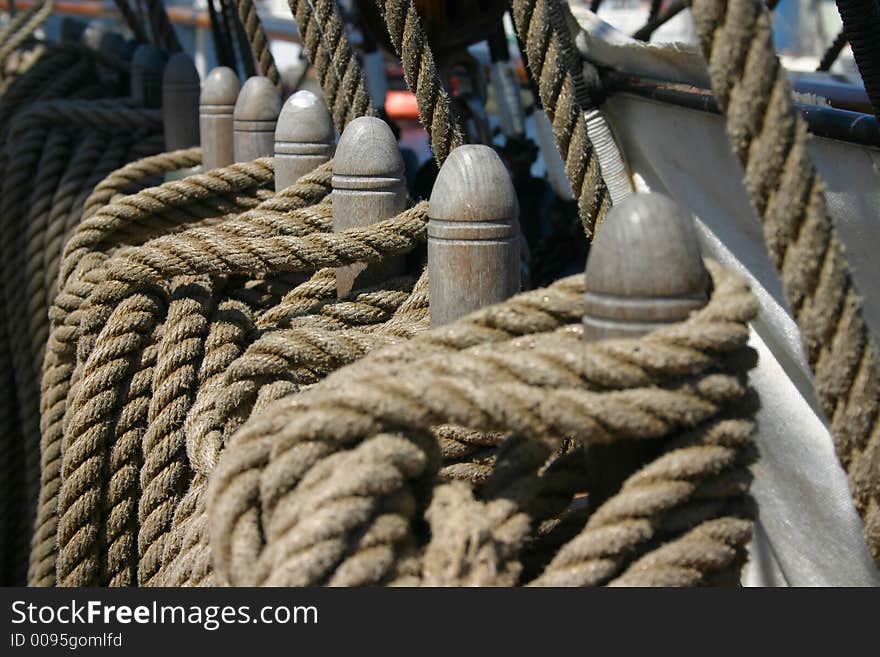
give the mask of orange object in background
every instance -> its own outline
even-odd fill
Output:
[[[409,91],[389,90],[386,95],[385,104],[385,108],[386,112],[390,118],[399,119],[418,119],[419,116],[417,102],[415,95]]]

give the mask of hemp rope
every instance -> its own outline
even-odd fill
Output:
[[[821,179],[807,153],[807,128],[793,106],[790,87],[773,47],[770,12],[754,0],[694,0],[693,11],[702,49],[707,61],[713,92],[725,116],[727,130],[733,151],[745,169],[745,185],[763,227],[764,239],[772,262],[780,273],[786,297],[800,331],[804,353],[814,375],[816,392],[825,416],[829,419],[838,457],[847,472],[855,506],[864,520],[866,538],[876,563],[880,564],[880,397],[878,356],[863,316],[861,299],[853,282],[842,243],[828,213]]]
[[[424,576],[491,584],[516,581],[522,572],[518,559],[534,520],[556,515],[579,486],[579,451],[561,446],[573,439],[585,442],[673,435],[717,417],[746,394],[740,371],[723,357],[743,348],[754,305],[744,287],[713,267],[716,285],[712,303],[685,323],[639,340],[584,345],[578,329],[583,285],[571,279],[474,314],[452,326],[418,335],[427,325],[427,275],[393,282],[334,301],[330,268],[356,261],[376,262],[411,249],[425,240],[425,203],[369,228],[330,234],[329,165],[314,179],[272,196],[252,170],[250,178],[239,169],[138,191],[95,208],[64,249],[43,376],[41,523],[34,550],[32,581],[54,583],[71,584],[234,583],[238,580],[352,585],[418,583]],[[268,547],[243,575],[218,566],[217,491],[229,462],[240,457],[269,459],[262,474]],[[703,543],[730,535],[717,532],[690,538],[684,531],[729,509],[726,501],[743,497],[742,478],[728,482],[738,456],[699,470],[699,453],[682,458],[685,475],[707,480],[664,512],[661,536],[689,542],[696,564],[660,553],[651,572],[688,566],[700,577],[712,578],[735,562],[740,544],[732,538],[734,558],[700,559]],[[431,514],[436,536],[427,541],[414,524],[438,480],[434,476],[449,457],[464,465],[477,455],[494,464],[478,494],[504,498],[474,500],[459,524]],[[244,511],[234,528],[244,558],[262,539],[249,509],[248,479],[224,498]],[[287,436],[325,407],[339,406],[342,416],[321,419],[329,435],[285,453]],[[351,52],[334,5],[318,1],[317,21],[328,41]],[[446,556],[462,542],[460,530],[484,520],[482,548],[452,563]],[[249,435],[268,427],[264,442],[281,428],[277,454],[243,450]],[[334,93],[355,98],[363,76],[347,65]],[[352,449],[341,449],[331,430],[341,420]],[[654,544],[640,544],[620,561],[620,571],[638,556]],[[294,272],[315,272],[299,286]],[[356,431],[373,412],[371,429]],[[400,389],[401,381],[414,382],[413,390]],[[483,566],[490,551],[499,557]]]
[[[239,16],[248,38],[254,55],[259,65],[261,74],[269,79],[279,92],[283,91],[282,80],[270,49],[268,39],[264,30],[253,0],[238,0],[238,7]]]
[[[336,129],[341,134],[344,128],[351,120],[360,116],[376,114],[367,90],[364,75],[347,36],[334,0],[287,0],[301,37],[303,45],[310,62],[315,68],[325,101],[332,114]]]
[[[17,50],[27,41],[32,38],[34,31],[40,27],[55,10],[55,0],[43,0],[33,13],[29,13],[20,26],[16,28],[15,32],[4,36],[0,41],[0,71],[2,71],[11,53]]]
[[[7,332],[8,340],[4,341],[12,357],[21,431],[6,436],[4,440],[22,440],[24,479],[21,490],[20,512],[27,520],[15,537],[22,542],[21,553],[26,553],[32,529],[30,515],[36,507],[39,484],[39,367],[48,330],[46,314],[53,288],[45,283],[50,269],[57,266],[57,258],[50,255],[53,243],[61,240],[70,215],[79,212],[74,201],[104,152],[106,136],[78,132],[91,127],[91,114],[83,109],[81,101],[34,103],[11,121],[5,136],[5,162],[14,162],[16,166],[7,170],[4,182],[7,187],[2,199],[3,223],[11,238],[4,245],[5,255],[4,279]],[[88,62],[85,66],[74,66],[42,90],[38,96],[50,99],[54,93],[64,93],[94,74]],[[75,104],[73,122],[53,123],[64,127],[46,129],[52,118]],[[128,149],[121,152],[116,148],[117,158],[108,166],[118,166]],[[99,116],[110,106],[105,102],[98,112]]]
[[[548,335],[550,354],[535,359],[553,366],[518,368],[514,379],[527,383],[509,384],[511,370],[500,369],[488,346],[456,355],[420,362],[403,384],[400,371],[354,371],[341,382],[334,380],[348,371],[343,370],[312,389],[276,403],[264,418],[253,418],[233,436],[233,443],[224,451],[209,485],[209,510],[214,564],[229,583],[283,582],[289,573],[287,547],[294,551],[289,558],[296,560],[300,551],[287,504],[288,495],[296,495],[297,483],[313,464],[345,444],[394,427],[424,427],[449,421],[482,430],[514,430],[533,437],[563,434],[590,441],[615,440],[614,436],[664,435],[679,423],[694,424],[717,413],[720,404],[742,395],[742,387],[724,377],[708,374],[701,383],[659,395],[655,409],[664,408],[662,421],[657,415],[638,429],[626,419],[629,411],[616,410],[615,404],[639,399],[639,404],[652,403],[641,391],[593,393],[545,388],[532,392],[532,385],[555,380],[557,385],[569,384],[576,375],[566,366],[606,387],[613,380],[620,382],[619,364],[646,357],[652,368],[665,366],[666,375],[693,374],[713,362],[694,348],[735,349],[744,345],[748,330],[725,317],[749,318],[756,307],[742,286],[718,281],[713,303],[679,327],[649,335],[651,349],[639,348],[630,341],[626,360],[613,367],[581,364],[572,347],[585,348],[578,336]],[[262,521],[248,510],[256,486],[261,490]],[[531,352],[511,343],[510,354],[538,353],[539,337],[527,337]],[[640,386],[661,372],[642,370],[625,383]],[[264,550],[253,542],[263,540],[251,531],[259,521],[268,542]],[[665,340],[689,345],[685,351],[660,349]],[[693,333],[703,320],[714,327],[699,339]],[[228,561],[229,557],[248,562],[246,572]],[[467,382],[477,380],[499,382],[477,388]],[[602,425],[587,420],[591,411],[600,414]],[[590,395],[603,395],[604,403],[589,402]],[[482,364],[487,357],[492,364],[487,371]],[[618,341],[608,341],[612,354]],[[274,563],[282,570],[273,575]],[[534,403],[525,401],[537,393]]]
[[[307,199],[314,200],[315,194],[322,195],[328,190],[329,176],[325,169],[307,178],[299,187],[290,188],[274,199],[268,205],[276,214],[280,211],[289,209]],[[256,218],[252,217],[249,224],[245,219],[246,215],[217,228],[227,232],[236,232],[235,228],[237,223],[243,227],[237,230],[254,238],[253,228],[261,228],[265,231],[266,226],[272,226],[273,220],[264,216]],[[84,351],[81,344],[78,349],[80,358],[87,358],[88,348]],[[329,222],[314,224],[325,229],[329,227]],[[79,307],[80,302],[74,302],[73,309]],[[165,187],[172,186],[176,183],[169,183]],[[57,394],[52,396],[57,399]],[[274,223],[277,224],[277,216]]]
[[[427,131],[437,164],[441,166],[451,151],[464,143],[460,122],[454,111],[449,95],[443,86],[427,38],[412,0],[383,0],[378,5],[386,24],[390,38],[398,55],[400,56],[407,85],[415,93],[419,110],[420,122]]]
[[[42,452],[44,456],[41,495],[33,552],[30,583],[52,584],[54,580],[56,509],[55,495],[59,485],[61,463],[58,459],[64,429],[63,422],[70,409],[64,401],[77,385],[75,363],[77,349],[72,349],[80,336],[77,328],[82,305],[88,299],[88,293],[101,278],[99,265],[107,258],[99,250],[104,241],[115,235],[124,239],[148,239],[149,235],[164,232],[169,226],[210,216],[203,208],[195,215],[180,211],[193,202],[197,204],[215,193],[224,201],[214,208],[214,213],[226,213],[235,208],[246,209],[251,203],[240,206],[248,193],[270,185],[272,173],[271,161],[237,165],[166,184],[163,191],[153,188],[123,198],[91,216],[76,232],[65,249],[58,295],[50,315],[53,323],[44,363],[42,405]],[[127,185],[139,175],[152,175],[157,165],[161,171],[163,160],[152,160],[144,166],[132,168],[102,189],[102,193],[118,184]],[[174,157],[164,159],[164,165],[172,166],[177,163]]]
[[[578,201],[579,212],[586,236],[589,240],[610,206],[610,199],[601,177],[598,161],[588,138],[583,112],[586,108],[578,108],[575,101],[575,83],[571,73],[565,66],[565,44],[561,41],[571,37],[554,29],[550,17],[548,3],[555,0],[511,0],[511,13],[517,33],[526,50],[523,54],[537,85],[541,102],[553,127],[553,132],[575,197]]]

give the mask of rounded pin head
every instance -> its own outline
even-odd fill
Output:
[[[200,105],[220,105],[235,106],[241,87],[238,75],[229,67],[221,66],[213,69],[206,78],[201,92]]]
[[[432,219],[457,222],[509,222],[517,225],[519,209],[516,193],[505,165],[493,148],[483,145],[465,145],[454,149],[444,163],[435,182],[430,199],[429,214]]]
[[[276,142],[332,144],[335,137],[335,131],[332,118],[323,100],[308,90],[301,90],[290,96],[281,109],[276,130]]]
[[[355,119],[346,126],[339,140],[333,163],[333,176],[379,177],[404,178],[404,164],[394,135],[389,126],[381,119],[364,116]]]
[[[642,334],[666,324],[685,320],[690,313],[706,304],[709,278],[702,259],[697,233],[693,219],[681,206],[663,194],[632,194],[613,207],[600,227],[591,247],[586,269],[586,300],[585,329],[588,339]]]
[[[239,121],[253,121],[266,122],[271,121],[273,124],[272,129],[281,109],[281,98],[275,87],[267,77],[261,76],[254,76],[249,78],[241,88],[234,108],[234,120]]]
[[[163,76],[163,86],[167,87],[171,86],[189,89],[194,88],[198,89],[200,84],[199,74],[192,59],[186,54],[182,52],[178,52],[171,56],[166,64]]]

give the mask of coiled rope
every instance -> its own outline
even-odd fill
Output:
[[[425,202],[367,228],[331,233],[330,163],[280,193],[272,193],[272,159],[243,163],[151,187],[162,173],[198,162],[196,149],[151,157],[108,174],[88,195],[71,191],[126,144],[87,138],[63,169],[49,153],[72,148],[63,131],[44,127],[52,112],[39,105],[32,123],[17,117],[6,136],[23,155],[38,141],[57,209],[40,199],[30,209],[29,247],[12,254],[28,275],[57,270],[57,290],[24,286],[8,296],[35,294],[21,325],[32,323],[44,298],[51,302],[40,395],[41,483],[29,582],[42,585],[322,584],[535,585],[715,584],[736,581],[750,532],[749,473],[754,404],[745,376],[753,363],[745,342],[756,305],[742,280],[709,263],[713,284],[710,303],[686,321],[635,339],[584,344],[580,326],[584,286],[580,275],[479,311],[446,327],[428,330],[428,277],[416,257],[405,275],[336,300],[334,268],[356,262],[380,262],[419,247],[426,239],[427,207]],[[514,2],[514,18],[577,193],[588,236],[609,205],[576,96],[568,33],[550,19],[549,6]],[[372,108],[334,2],[290,3],[339,128]],[[410,2],[383,5],[440,161],[456,141],[449,108]],[[641,440],[652,450],[646,464],[606,491],[601,483],[606,446]],[[110,106],[98,101],[88,112],[73,100],[65,109],[103,122]],[[61,258],[43,265],[39,243]],[[107,119],[107,126],[122,131],[125,119]],[[25,208],[22,193],[11,189],[11,201]],[[572,507],[573,497],[584,492],[588,505]],[[12,427],[21,421],[14,412],[2,421]],[[141,111],[116,103],[131,118]]]
[[[381,352],[335,374],[308,391],[282,399],[251,419],[234,435],[209,482],[208,509],[214,565],[224,580],[234,584],[313,584],[337,581],[352,569],[378,576],[358,583],[379,583],[394,570],[381,567],[397,534],[382,539],[384,548],[370,558],[343,537],[367,535],[386,523],[380,499],[400,489],[400,482],[387,489],[368,476],[335,495],[333,478],[323,472],[337,462],[340,474],[348,469],[342,464],[391,440],[389,431],[424,454],[411,471],[398,471],[407,478],[422,477],[436,447],[418,437],[437,424],[455,423],[481,431],[513,432],[533,439],[557,440],[563,435],[591,443],[651,436],[658,439],[684,425],[693,426],[713,417],[725,403],[739,398],[746,392],[735,376],[710,374],[700,383],[653,393],[639,387],[670,375],[695,375],[713,360],[697,348],[735,351],[744,345],[748,330],[737,322],[753,315],[755,307],[744,287],[716,271],[716,295],[704,313],[727,328],[706,340],[699,335],[700,313],[670,332],[659,331],[645,338],[651,345],[624,341],[597,344],[595,361],[575,328],[465,349],[459,356],[445,347],[443,355],[408,361],[382,358]],[[460,334],[474,319],[415,338],[413,344],[456,336],[473,342],[484,330],[470,336]],[[665,363],[661,344],[685,339],[691,360],[682,351]],[[299,518],[306,509],[315,510],[318,499],[325,499],[334,520],[321,523],[310,513]],[[341,553],[322,552],[338,531]],[[636,399],[645,416],[622,410]],[[502,303],[492,310],[502,317],[510,312]],[[616,352],[626,361],[604,360]],[[629,368],[630,377],[620,371],[623,361]],[[265,531],[254,534],[257,522]]]
[[[3,411],[12,415],[2,440],[14,455],[5,464],[4,496],[7,500],[2,543],[11,545],[1,567],[4,582],[23,584],[40,483],[40,370],[49,330],[48,309],[56,293],[62,245],[79,220],[87,195],[100,179],[131,158],[161,149],[161,122],[157,111],[138,109],[129,101],[111,98],[116,88],[101,81],[98,67],[118,67],[118,63],[78,45],[64,44],[43,49],[26,73],[12,80],[0,98],[1,137],[0,170],[3,179],[2,224],[10,237],[3,245],[3,352],[7,372],[3,392],[9,404]]]

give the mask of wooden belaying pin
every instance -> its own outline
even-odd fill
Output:
[[[275,190],[279,191],[293,184],[301,177],[332,158],[335,132],[332,118],[324,102],[310,91],[302,90],[292,95],[284,104],[280,113],[275,131]]]
[[[637,337],[658,328],[684,320],[694,311],[704,306],[708,300],[709,277],[705,268],[693,219],[682,207],[666,196],[655,193],[641,193],[631,195],[612,207],[602,223],[592,244],[586,268],[585,314],[583,319],[585,340],[590,341],[616,337]]]
[[[255,76],[248,79],[242,87],[235,105],[233,127],[233,146],[235,162],[246,162],[262,157],[271,157],[274,153],[275,129],[281,106],[281,97],[272,82],[266,77]]]
[[[519,207],[515,191],[504,163],[491,147],[480,145],[466,145],[455,148],[443,164],[433,188],[429,204],[428,253],[430,316],[432,326],[447,324],[481,307],[502,301],[520,291],[519,225]]]
[[[690,313],[703,307],[708,301],[709,277],[703,262],[693,219],[685,210],[668,197],[655,193],[633,193],[613,206],[600,226],[591,247],[586,267],[585,313],[583,317],[584,338],[587,342],[611,338],[638,337],[651,331],[686,319]],[[597,507],[617,491],[628,476],[656,454],[657,445],[651,441],[620,441],[609,444],[585,444],[586,480],[591,482],[590,501]]]
[[[162,84],[162,109],[166,152],[193,147],[199,145],[199,111],[200,79],[192,59],[184,53],[180,52],[171,56],[165,67]]]
[[[206,171],[227,166],[235,162],[233,147],[233,113],[240,90],[240,83],[237,74],[230,68],[221,66],[213,69],[206,78],[199,98],[199,132],[202,151],[202,168]]]
[[[403,161],[395,137],[388,125],[380,119],[366,116],[357,118],[350,122],[341,135],[333,161],[332,194],[334,232],[340,232],[350,228],[367,226],[399,214],[406,208],[406,192]],[[355,286],[360,287],[375,284],[388,277],[399,274],[403,267],[403,258],[395,257],[384,263],[369,265],[358,263],[337,269],[337,292],[339,299],[347,296]]]
[[[157,47],[147,44],[141,44],[135,51],[131,61],[130,93],[131,97],[136,104],[142,107],[153,108],[160,108],[162,100],[162,86],[163,72],[167,59],[165,53]]]

